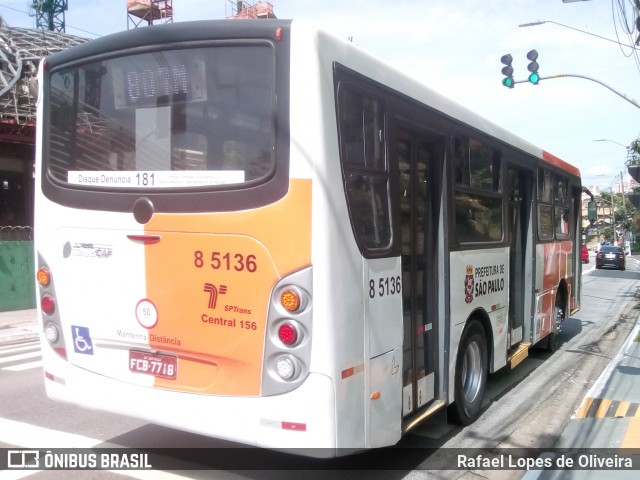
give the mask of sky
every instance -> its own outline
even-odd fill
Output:
[[[629,179],[624,165],[627,145],[640,136],[640,108],[622,97],[627,98],[640,105],[640,49],[631,47],[640,33],[636,30],[631,37],[624,32],[625,24],[634,27],[636,14],[632,0],[594,0],[565,3],[561,0],[292,0],[272,0],[275,14],[280,19],[300,18],[309,20],[345,39],[352,38],[353,43],[475,112],[580,168],[584,185],[607,189],[618,183],[622,172],[625,182]],[[93,39],[128,29],[126,0],[67,0],[66,33]],[[174,23],[205,19],[223,19],[231,14],[232,0],[173,0]],[[526,53],[532,49],[538,50],[541,77],[563,74],[579,75],[587,78],[567,77],[544,79],[537,85],[518,82],[512,90],[502,85],[501,55],[512,53],[515,80],[525,80],[528,75]],[[0,0],[0,15],[10,27],[35,28],[35,17],[28,15],[30,0]],[[543,25],[525,27],[518,25],[547,20]]]

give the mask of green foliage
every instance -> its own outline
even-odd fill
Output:
[[[627,151],[627,158],[625,162],[625,166],[640,165],[640,139],[635,139],[630,145],[626,147]]]
[[[632,204],[631,199],[627,196],[623,199],[622,194],[618,194],[602,193],[600,197],[596,199],[598,206],[599,226],[598,230],[599,238],[587,239],[588,243],[594,240],[602,240],[613,241],[614,237],[614,232],[611,223],[613,219],[610,213],[611,204],[613,207],[613,212],[615,216],[615,224],[618,231],[632,232],[635,239],[640,237],[640,211]]]

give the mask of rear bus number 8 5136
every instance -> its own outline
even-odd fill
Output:
[[[205,253],[199,250],[194,252],[194,258],[193,263],[196,268],[200,268],[204,267],[207,261],[213,270],[234,270],[239,272],[244,271],[252,273],[256,272],[258,267],[256,255],[251,254],[245,255],[240,253],[220,252],[212,252],[205,260]]]

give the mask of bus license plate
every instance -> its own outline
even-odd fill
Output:
[[[131,372],[151,375],[162,378],[175,380],[177,372],[177,357],[168,355],[158,354],[154,354],[145,352],[129,350],[129,368]]]

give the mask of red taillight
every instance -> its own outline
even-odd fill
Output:
[[[40,303],[42,311],[46,314],[50,315],[54,313],[55,309],[55,302],[52,296],[45,296],[41,298]]]
[[[295,344],[298,339],[298,333],[295,327],[288,323],[283,323],[278,329],[278,335],[283,344],[290,346]]]

